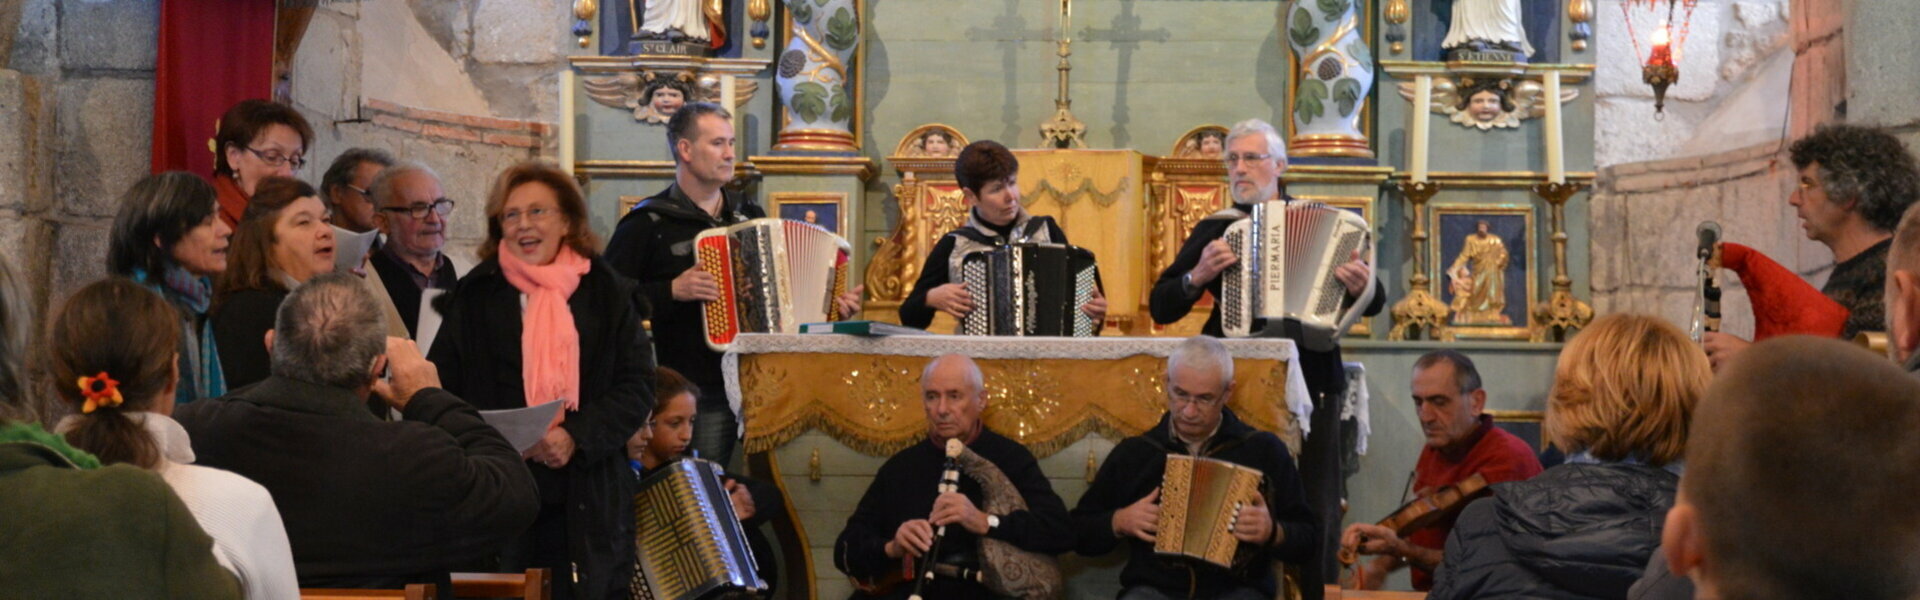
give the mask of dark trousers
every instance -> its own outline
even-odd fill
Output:
[[[1311,431],[1303,441],[1299,465],[1307,500],[1318,521],[1317,550],[1313,559],[1299,568],[1299,584],[1304,600],[1318,600],[1323,597],[1325,584],[1338,581],[1338,564],[1333,558],[1336,554],[1342,518],[1341,501],[1344,495],[1344,483],[1339,415],[1340,407],[1340,390],[1310,392],[1314,400],[1314,410],[1310,418]]]

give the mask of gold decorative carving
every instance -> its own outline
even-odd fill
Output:
[[[1466,75],[1457,77],[1437,77],[1433,79],[1432,97],[1429,110],[1434,113],[1447,115],[1452,123],[1485,131],[1494,128],[1517,128],[1522,120],[1535,119],[1544,117],[1549,100],[1540,81],[1499,76],[1492,77]],[[1491,92],[1513,106],[1513,110],[1479,116],[1464,107],[1469,97],[1483,92]],[[1411,102],[1415,93],[1414,84],[1410,82],[1398,84],[1399,95]],[[1562,89],[1559,102],[1564,105],[1578,97],[1578,88],[1567,87]]]
[[[1401,191],[1413,207],[1414,221],[1411,238],[1414,249],[1414,264],[1407,296],[1393,306],[1391,312],[1394,323],[1388,334],[1388,340],[1419,339],[1423,334],[1430,339],[1445,341],[1452,340],[1452,333],[1448,324],[1450,309],[1432,294],[1425,259],[1428,240],[1425,205],[1440,190],[1437,182],[1417,182],[1405,181],[1400,184]]]
[[[771,17],[771,0],[748,0],[747,5],[748,17],[757,25],[762,25]],[[751,38],[752,46],[757,49],[764,48],[767,42],[763,27],[753,27]]]
[[[591,42],[590,34],[592,27],[592,23],[598,11],[597,0],[574,0],[572,7],[572,12],[577,21],[584,22],[586,33],[578,36],[577,41],[578,46],[582,48],[589,47]]]
[[[918,374],[928,358],[920,356],[820,353],[768,353],[740,355],[740,387],[747,400],[742,407],[746,433],[745,449],[749,454],[771,450],[809,430],[818,429],[859,452],[883,457],[926,438],[926,427],[919,398]],[[1022,442],[1037,456],[1050,456],[1094,432],[1114,440],[1140,433],[1157,423],[1166,409],[1164,392],[1158,392],[1157,375],[1165,369],[1165,359],[1147,354],[1109,360],[1053,359],[978,359],[990,394],[982,419],[995,430]],[[1285,407],[1287,362],[1264,358],[1236,358],[1236,382],[1228,405],[1243,419],[1258,429],[1275,432],[1297,448],[1297,428]],[[765,376],[776,371],[786,375],[777,381]]]
[[[822,466],[820,450],[816,447],[811,450],[810,457],[808,463],[808,477],[811,482],[819,482],[822,478]]]
[[[686,98],[685,102],[701,101],[728,104],[735,110],[739,110],[757,91],[758,83],[750,79],[736,78],[733,97],[723,103],[720,74],[691,69],[669,70],[642,69],[636,72],[617,73],[609,76],[584,78],[582,84],[589,98],[605,106],[631,110],[636,121],[652,124],[664,124],[679,106],[658,104],[649,94],[661,89],[672,89],[685,95],[690,90],[692,98]]]
[[[1549,301],[1535,309],[1531,329],[1531,339],[1536,342],[1553,341],[1564,341],[1592,321],[1594,314],[1591,306],[1573,296],[1571,289],[1572,280],[1567,273],[1566,246],[1568,237],[1564,229],[1564,203],[1583,188],[1582,184],[1549,182],[1536,185],[1532,190],[1551,205],[1550,221],[1552,236],[1555,272],[1552,279],[1553,291]]]
[[[1084,134],[1087,126],[1070,112],[1071,100],[1069,84],[1071,45],[1071,0],[1060,0],[1060,24],[1057,36],[1058,76],[1058,94],[1055,101],[1056,111],[1048,120],[1040,124],[1039,128],[1042,134],[1043,144],[1058,148],[1085,148]]]
[[[1095,453],[1093,449],[1089,446],[1087,453],[1084,481],[1089,484],[1093,482],[1097,473],[1097,463]]]

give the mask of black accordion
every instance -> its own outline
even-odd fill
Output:
[[[1098,286],[1098,271],[1093,254],[1086,249],[1070,245],[1041,243],[1021,243],[972,252],[962,258],[960,280],[974,303],[974,310],[961,320],[956,332],[963,335],[1012,336],[1095,336],[1103,325],[1079,309],[1093,298]]]
[[[1222,238],[1240,261],[1223,271],[1220,315],[1223,332],[1229,337],[1267,336],[1292,338],[1310,350],[1330,350],[1343,332],[1355,322],[1374,294],[1371,282],[1356,303],[1345,305],[1346,288],[1334,275],[1335,268],[1347,262],[1355,250],[1371,265],[1374,249],[1368,224],[1354,213],[1315,202],[1269,201],[1253,205],[1251,214],[1242,215],[1224,231]]]
[[[759,574],[741,522],[736,518],[717,463],[690,457],[667,464],[641,482],[634,500],[637,563],[630,597],[647,600],[692,600],[706,598],[749,598],[768,588]]]

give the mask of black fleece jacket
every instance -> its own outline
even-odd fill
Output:
[[[1308,505],[1294,462],[1283,442],[1273,433],[1257,430],[1238,419],[1230,409],[1224,409],[1218,431],[1203,444],[1199,456],[1223,460],[1260,470],[1264,475],[1262,486],[1272,521],[1284,531],[1283,542],[1271,547],[1241,543],[1234,569],[1226,570],[1196,561],[1162,558],[1155,554],[1152,544],[1132,537],[1124,539],[1131,555],[1121,574],[1122,586],[1149,586],[1178,597],[1210,598],[1236,587],[1249,586],[1271,596],[1278,585],[1271,568],[1272,559],[1303,565],[1315,553],[1317,520]],[[1171,436],[1168,419],[1165,415],[1157,425],[1144,434],[1127,438],[1113,449],[1071,515],[1075,526],[1076,552],[1090,556],[1106,555],[1121,544],[1112,527],[1113,513],[1149,495],[1162,484],[1168,454],[1189,454],[1185,444]]]
[[[651,331],[660,365],[674,368],[703,389],[717,389],[721,381],[720,354],[710,349],[705,343],[703,303],[696,301],[681,302],[672,298],[671,282],[694,265],[693,239],[704,230],[768,216],[762,208],[731,192],[725,192],[719,217],[711,216],[696,206],[675,184],[641,202],[619,221],[603,256],[617,272],[638,282],[642,293],[651,306]]]

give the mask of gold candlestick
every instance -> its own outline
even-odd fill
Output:
[[[1402,194],[1409,200],[1414,216],[1411,237],[1413,248],[1413,269],[1407,296],[1393,306],[1390,313],[1394,323],[1388,335],[1389,340],[1419,339],[1423,335],[1431,340],[1450,341],[1455,339],[1449,325],[1450,309],[1432,294],[1425,259],[1427,255],[1427,240],[1425,204],[1438,192],[1439,183],[1430,181],[1404,181],[1399,184]]]
[[[1086,147],[1083,136],[1087,127],[1070,112],[1069,74],[1071,69],[1069,60],[1071,39],[1070,34],[1071,0],[1061,0],[1061,23],[1057,42],[1058,70],[1058,94],[1056,98],[1056,112],[1039,126],[1043,137],[1042,145],[1051,145],[1058,148]]]
[[[1574,297],[1571,291],[1572,280],[1567,273],[1566,246],[1568,237],[1564,229],[1564,203],[1581,189],[1581,185],[1549,182],[1534,185],[1532,190],[1548,202],[1551,207],[1550,217],[1555,269],[1552,281],[1553,291],[1548,301],[1534,309],[1530,326],[1532,342],[1563,341],[1588,324],[1594,315],[1590,305]]]

